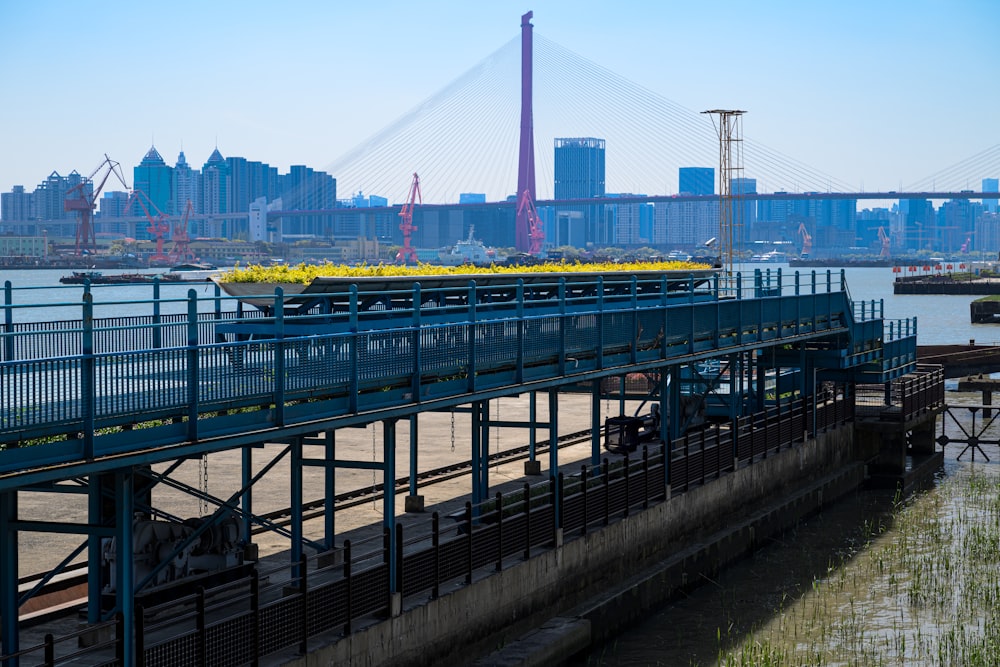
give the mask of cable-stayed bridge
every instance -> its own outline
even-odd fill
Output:
[[[516,38],[496,50],[451,83],[329,165],[326,170],[337,178],[339,193],[373,193],[394,202],[404,201],[411,173],[418,171],[426,203],[456,203],[463,192],[485,193],[487,201],[502,201],[517,194],[520,41]],[[678,194],[678,168],[694,166],[719,167],[719,140],[710,118],[603,67],[536,33],[533,68],[533,119],[538,201],[552,200],[554,176],[553,140],[560,137],[598,137],[606,140],[606,192],[663,195]],[[856,199],[879,199],[859,186],[754,140],[749,130],[741,148],[744,176],[756,179],[758,192],[792,192],[857,193]],[[1000,148],[998,144],[912,183],[902,183],[883,198],[894,199],[917,193],[941,193],[934,198],[951,198],[949,194],[980,189],[981,178],[1000,174]]]

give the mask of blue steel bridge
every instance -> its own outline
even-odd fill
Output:
[[[116,626],[112,664],[171,664],[165,656],[209,656],[208,664],[244,664],[334,627],[350,633],[353,619],[384,612],[392,595],[429,592],[484,565],[551,544],[553,530],[594,521],[590,503],[602,502],[606,512],[637,503],[657,502],[731,471],[807,433],[850,419],[855,386],[909,381],[916,369],[916,320],[884,320],[880,303],[852,301],[842,273],[791,274],[780,270],[728,276],[704,270],[674,273],[534,274],[405,278],[317,279],[308,286],[227,285],[206,295],[190,289],[181,312],[170,313],[167,298],[107,304],[100,289],[84,289],[77,319],[44,322],[24,293],[6,284],[0,367],[0,608],[3,657],[33,649],[19,644],[18,610],[37,590],[18,592],[19,534],[25,531],[80,535],[80,544],[63,562],[88,554],[88,621],[93,627]],[[173,587],[181,595],[185,577],[168,573],[208,536],[233,548],[196,568],[257,579],[251,561],[239,552],[253,541],[253,527],[280,529],[254,511],[252,489],[269,468],[253,473],[252,449],[272,442],[288,443],[292,496],[288,567],[301,595],[263,605],[256,596],[236,618],[197,632],[145,633],[148,607]],[[580,511],[579,483],[558,476],[558,448],[550,446],[544,494],[525,491],[524,514],[505,521],[501,541],[497,522],[486,521],[492,499],[488,469],[489,401],[501,397],[542,394],[549,402],[549,422],[504,425],[548,428],[554,443],[558,430],[559,395],[579,391],[592,396],[590,465],[605,481],[606,502],[593,494]],[[396,522],[396,461],[409,457],[409,494],[416,497],[419,453],[434,445],[419,440],[420,417],[461,406],[472,410],[470,503],[464,531],[447,539],[435,532],[433,553],[416,549]],[[228,450],[243,451],[242,489],[183,530],[151,503],[150,489],[161,483],[183,488],[170,474],[183,460]],[[333,474],[339,469],[375,469],[384,483],[384,543],[374,562],[359,558],[334,530]],[[602,464],[600,400],[622,396],[626,378],[645,377],[644,399],[659,406],[656,446],[639,460]],[[87,522],[21,518],[17,498],[36,492],[76,493],[87,501]],[[337,458],[333,444],[339,429],[378,422],[384,425],[381,462]],[[328,488],[323,534],[303,533],[302,471],[315,465],[326,471]],[[317,555],[333,552],[342,558],[316,589]],[[108,537],[117,545],[134,545],[135,559],[105,550]],[[410,443],[396,442],[395,423],[409,419]],[[304,442],[325,443],[321,454],[304,455]]]

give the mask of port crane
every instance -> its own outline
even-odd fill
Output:
[[[156,242],[156,252],[148,258],[151,263],[166,262],[170,260],[169,256],[163,252],[165,236],[170,229],[166,215],[160,211],[144,192],[136,188],[130,194],[124,210],[129,211],[134,201],[140,207],[149,223],[146,231],[152,235]],[[151,213],[150,209],[156,212],[156,217]]]
[[[877,232],[881,247],[879,257],[887,259],[891,257],[891,239],[882,226],[879,226]]]
[[[543,252],[544,232],[529,190],[525,189],[521,194],[518,200],[517,213],[517,217],[520,218],[524,215],[527,221],[528,227],[528,237],[529,241],[528,254],[534,256],[538,256]]]
[[[800,258],[807,258],[810,256],[812,249],[812,237],[809,233],[804,223],[800,223],[798,230],[798,234],[802,240],[802,246],[800,254]]]
[[[179,223],[173,226],[172,239],[174,243],[173,248],[169,254],[169,259],[172,264],[177,264],[190,261],[198,261],[190,247],[190,237],[188,231],[188,223],[190,215],[193,213],[193,203],[188,199],[185,210]]]
[[[119,163],[112,160],[105,153],[104,160],[91,173],[88,177],[68,190],[64,199],[64,211],[76,211],[79,215],[79,221],[77,227],[75,252],[77,256],[96,253],[96,237],[92,221],[97,199],[111,174],[114,173],[125,189],[128,189]],[[89,193],[86,187],[89,184],[98,183]],[[99,179],[94,179],[99,172],[103,172]]]
[[[409,264],[417,264],[417,253],[411,245],[412,232],[418,229],[412,223],[413,209],[416,201],[422,204],[419,177],[417,173],[413,173],[413,177],[407,202],[402,207],[399,214],[402,221],[399,227],[403,234],[403,245],[396,255],[396,263]]]

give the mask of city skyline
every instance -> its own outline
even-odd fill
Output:
[[[986,85],[991,64],[990,30],[998,24],[1000,9],[989,2],[841,4],[835,9],[782,2],[747,8],[732,4],[741,29],[729,34],[717,14],[680,6],[607,9],[596,3],[546,2],[523,8],[450,2],[337,7],[302,2],[278,14],[262,3],[197,5],[181,2],[170,15],[152,17],[146,8],[111,2],[78,13],[43,17],[41,8],[24,3],[0,7],[9,36],[0,46],[6,86],[15,102],[0,109],[0,193],[20,184],[30,189],[52,172],[88,174],[107,154],[124,165],[136,165],[151,144],[170,162],[181,149],[197,164],[213,149],[273,164],[282,172],[299,163],[321,171],[516,36],[520,12],[533,8],[537,32],[656,93],[693,109],[731,106],[748,109],[745,136],[866,190],[896,190],[996,144],[977,109],[994,107],[1000,92]],[[536,138],[536,152],[551,150],[543,138]],[[934,92],[933,85],[947,79],[947,93]],[[716,47],[722,40],[733,46],[728,56]],[[693,157],[690,166],[714,166]],[[398,200],[398,192],[374,193]],[[221,43],[241,48],[206,48]]]

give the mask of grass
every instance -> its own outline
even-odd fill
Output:
[[[791,605],[777,610],[773,619],[743,639],[737,646],[720,649],[718,663],[724,667],[826,665],[1000,665],[1000,474],[991,467],[969,467],[943,481],[937,488],[895,508],[891,530],[873,524],[866,549],[829,567],[826,576],[814,579],[811,591]],[[719,647],[726,645],[724,634],[719,633]]]

